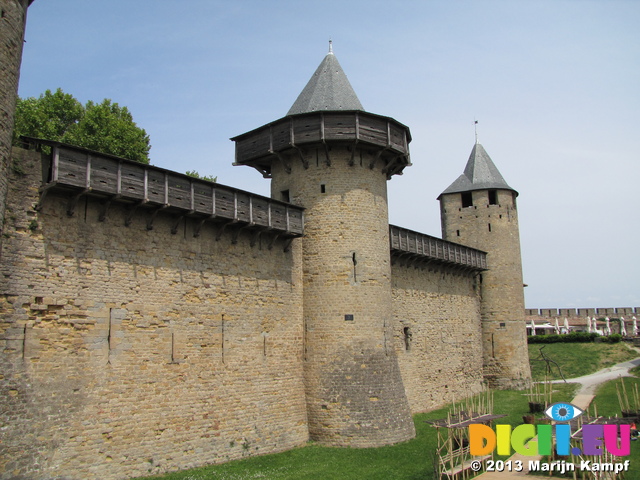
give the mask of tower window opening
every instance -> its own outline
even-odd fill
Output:
[[[355,284],[357,281],[357,268],[356,270],[357,264],[356,254],[354,251],[352,255],[353,271],[353,280]]]
[[[281,200],[285,202],[290,202],[290,192],[287,188],[287,190],[282,190],[281,193]]]
[[[321,183],[320,188],[321,193],[326,193],[326,185]]]
[[[460,236],[460,230],[456,230],[456,233],[459,238]]]
[[[409,351],[411,348],[411,342],[412,334],[410,328],[411,327],[404,327],[403,330],[405,351]]]
[[[489,190],[488,193],[488,197],[489,205],[497,205],[498,203],[498,199],[497,190]]]
[[[461,195],[462,207],[464,208],[473,206],[472,192],[462,192]]]
[[[488,225],[488,231],[491,232],[492,230],[490,222]]]

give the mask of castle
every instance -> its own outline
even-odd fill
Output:
[[[497,388],[520,387],[529,383],[516,196],[481,145],[474,145],[463,174],[440,194],[443,239],[388,224],[386,182],[409,166],[410,129],[396,120],[365,111],[331,50],[285,117],[234,138],[237,164],[252,167],[271,180],[271,198],[88,150],[41,139],[25,139],[29,149],[9,147],[27,0],[10,0],[4,19],[2,44],[16,47],[3,49],[3,110],[0,209],[4,217],[0,263],[1,426],[0,478],[115,479],[186,468],[289,449],[311,440],[335,446],[372,447],[408,440],[416,434],[411,416],[480,390],[485,382]]]

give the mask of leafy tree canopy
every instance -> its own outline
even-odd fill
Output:
[[[217,182],[217,176],[205,175],[200,175],[197,171],[193,170],[185,171],[186,175],[196,178],[212,182]]]
[[[150,140],[145,130],[138,127],[128,109],[106,99],[99,103],[89,101],[83,106],[77,99],[58,88],[53,94],[49,89],[37,98],[18,99],[16,109],[14,135],[14,143],[22,135],[62,142],[134,160],[145,164],[149,163]]]

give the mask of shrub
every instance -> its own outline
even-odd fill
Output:
[[[532,344],[555,343],[590,343],[600,336],[596,333],[578,332],[573,332],[573,333],[557,335],[556,334],[548,335],[544,335],[528,336],[528,343]]]
[[[618,334],[613,334],[611,335],[602,337],[602,342],[609,343],[619,343],[622,339],[622,335]]]

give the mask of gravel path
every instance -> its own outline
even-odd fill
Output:
[[[565,380],[568,383],[580,383],[581,387],[577,394],[578,395],[584,394],[591,395],[595,393],[596,387],[600,384],[610,380],[614,380],[620,377],[629,377],[634,376],[628,372],[630,369],[640,365],[640,357],[633,360],[617,364],[613,366],[585,376]],[[555,380],[551,383],[564,383],[563,380]]]

